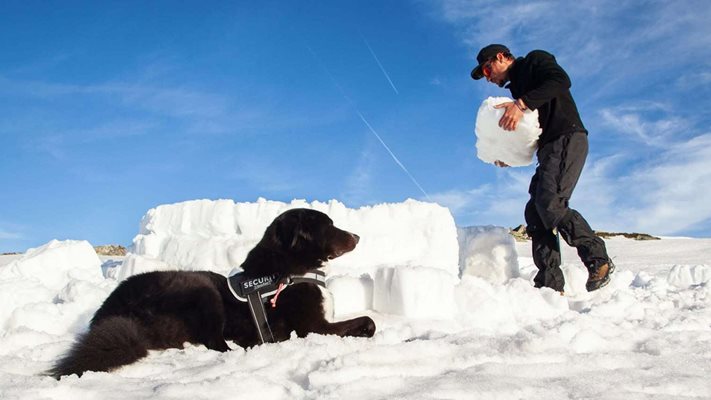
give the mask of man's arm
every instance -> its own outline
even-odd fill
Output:
[[[530,53],[527,57],[532,57],[533,65],[532,76],[534,89],[530,90],[519,97],[529,109],[535,110],[555,97],[564,91],[568,90],[571,86],[570,80],[566,72],[557,63],[554,56],[541,50],[537,50]]]
[[[531,80],[532,79],[534,88],[525,93],[518,99],[513,102],[501,103],[494,108],[505,108],[505,112],[499,122],[499,126],[508,131],[515,130],[525,110],[530,109],[535,110],[555,97],[564,91],[569,89],[571,85],[570,79],[567,74],[557,63],[553,55],[541,50],[534,50],[526,58],[530,57],[533,65]]]

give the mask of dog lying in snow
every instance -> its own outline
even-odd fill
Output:
[[[48,373],[55,378],[72,374],[80,375],[86,371],[109,371],[134,362],[146,356],[151,349],[182,348],[185,342],[204,345],[210,349],[223,352],[229,350],[226,340],[231,340],[244,348],[262,343],[263,339],[249,303],[238,300],[226,277],[210,271],[159,271],[135,275],[122,282],[108,297],[93,317],[88,332],[79,337],[71,349]],[[244,282],[258,282],[263,277],[273,277],[277,280],[303,275],[321,268],[324,262],[353,250],[360,239],[357,235],[337,228],[326,214],[310,209],[291,209],[278,216],[267,228],[262,239],[250,252],[242,265]],[[325,315],[324,295],[320,286],[307,280],[287,286],[276,293],[278,300],[274,307],[264,307],[272,341],[288,340],[293,330],[300,338],[312,333],[346,336],[372,337],[376,328],[373,320],[366,316],[334,323],[328,321]]]

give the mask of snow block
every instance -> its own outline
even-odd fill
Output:
[[[455,287],[458,281],[451,274],[439,269],[423,267],[382,267],[378,269],[374,280],[373,309],[380,312],[404,316],[410,318],[447,319],[453,318],[457,311],[455,299]]]
[[[373,297],[374,283],[372,278],[369,275],[365,274],[360,277],[346,276],[337,276],[329,278],[326,283],[327,287],[331,292],[333,296],[334,316],[338,317],[361,312],[367,310],[373,309]]]
[[[531,164],[537,147],[538,138],[542,132],[539,124],[538,111],[526,110],[515,131],[506,131],[498,125],[499,121],[504,113],[504,109],[497,109],[493,106],[506,102],[514,101],[506,97],[489,97],[482,102],[477,114],[475,128],[477,156],[484,162],[493,164],[497,160],[503,161],[510,166],[526,166]]]
[[[458,228],[459,254],[459,264],[461,268],[461,276],[468,275],[479,277],[493,284],[502,284],[509,280],[520,276],[518,261],[518,257],[515,246],[515,241],[506,228],[490,226],[470,227]]]

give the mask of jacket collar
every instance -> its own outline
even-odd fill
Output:
[[[504,87],[504,88],[509,89],[512,84],[512,78],[518,75],[518,69],[520,69],[523,62],[524,57],[517,57],[512,64],[509,69],[507,79],[508,77],[508,82]]]

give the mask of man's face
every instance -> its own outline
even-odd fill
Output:
[[[497,56],[490,60],[482,66],[482,71],[487,80],[488,81],[497,85],[502,88],[508,80],[508,68],[510,63],[505,62],[506,59],[501,52]]]

